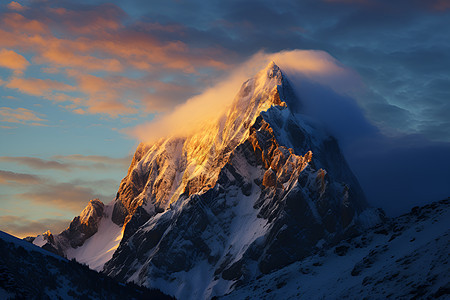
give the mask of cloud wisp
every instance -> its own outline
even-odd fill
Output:
[[[54,170],[69,171],[72,167],[68,165],[57,161],[47,160],[42,159],[33,157],[14,157],[2,156],[0,159],[1,162],[10,162],[24,165],[34,169],[43,170],[49,170],[47,169]]]
[[[48,121],[42,117],[45,117],[41,114],[25,108],[19,107],[20,108],[0,107],[0,122],[11,123],[16,123],[28,125],[33,126],[48,126],[44,122]]]
[[[24,238],[30,236],[36,236],[51,229],[52,234],[59,233],[69,226],[70,220],[68,219],[65,220],[49,218],[43,218],[35,220],[28,219],[30,218],[11,215],[4,215],[0,217],[0,226],[1,230],[8,232],[8,233],[20,238]]]
[[[36,175],[20,173],[12,172],[10,171],[0,170],[0,185],[24,185],[22,184],[29,185],[40,184],[44,182],[44,180],[40,177]]]
[[[192,97],[169,113],[156,117],[156,120],[140,125],[126,131],[140,141],[153,142],[163,137],[172,136],[184,136],[195,130],[204,123],[216,119],[224,113],[233,100],[241,84],[267,65],[271,61],[275,61],[287,75],[291,79],[316,83],[342,94],[354,94],[363,88],[362,82],[356,73],[342,65],[324,51],[294,50],[275,53],[268,53],[260,52],[244,63],[216,85],[206,90],[202,94]],[[313,110],[313,105],[306,105],[311,115],[314,109],[318,110],[317,103]]]
[[[2,196],[2,201],[9,201],[13,199],[20,201],[28,201],[33,205],[41,207],[46,207],[66,212],[78,213],[84,208],[90,199],[98,198],[107,203],[114,199],[114,194],[118,187],[118,182],[108,179],[94,180],[96,179],[86,180],[77,179],[64,182],[56,181],[50,177],[26,173],[21,173],[4,170],[0,170],[0,186],[9,187],[9,193]],[[110,190],[111,194],[103,193]]]
[[[88,170],[107,170],[113,168],[121,168],[125,170],[131,160],[131,156],[127,156],[122,158],[115,158],[106,156],[73,154],[73,155],[54,155],[51,160],[34,157],[24,156],[20,157],[16,156],[0,156],[0,162],[12,163],[26,166],[36,170],[52,170],[68,172],[79,169]]]

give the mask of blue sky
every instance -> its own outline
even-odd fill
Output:
[[[36,0],[4,2],[0,7],[0,229],[18,235],[36,234],[49,228],[56,232],[63,229],[71,218],[79,213],[91,198],[98,197],[106,203],[112,200],[126,171],[138,139],[130,133],[137,126],[168,114],[187,100],[222,81],[237,68],[262,51],[268,53],[298,49],[312,49],[324,51],[358,75],[366,92],[353,97],[368,123],[376,129],[377,135],[357,135],[350,131],[341,137],[344,150],[371,203],[383,207],[393,216],[412,206],[450,196],[450,117],[450,35],[450,2],[443,0],[413,1],[341,0],[270,1],[71,1]]]

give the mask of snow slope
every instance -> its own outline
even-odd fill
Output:
[[[111,215],[113,207],[111,205],[106,206],[105,213],[100,222],[97,233],[85,241],[83,245],[76,248],[68,248],[66,251],[66,256],[69,260],[73,258],[83,264],[87,264],[90,268],[97,271],[101,271],[105,263],[111,259],[114,252],[117,248],[122,238],[123,232],[121,227],[112,222]]]
[[[122,284],[75,262],[67,260],[30,243],[0,231],[0,299],[173,299],[156,290],[151,290],[140,287]]]
[[[345,241],[334,247],[325,249],[318,254],[309,257],[270,274],[263,276],[254,282],[239,288],[222,299],[411,299],[415,298],[426,299],[431,298],[448,299],[450,295],[450,266],[449,262],[450,244],[450,198],[421,208],[414,208],[412,212],[381,225],[361,235]]]

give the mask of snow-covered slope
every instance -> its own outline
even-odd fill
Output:
[[[0,299],[172,299],[156,290],[150,290],[140,287],[129,285],[121,284],[109,278],[75,262],[66,260],[61,257],[22,240],[0,231]]]
[[[389,221],[359,236],[343,241],[334,247],[323,249],[318,253],[270,274],[266,275],[247,285],[238,288],[222,299],[429,299],[433,298],[446,299],[450,298],[450,198],[421,208],[414,208],[410,213]]]
[[[68,259],[74,259],[83,264],[87,264],[92,270],[101,271],[105,263],[111,259],[114,252],[117,248],[122,238],[122,228],[111,221],[111,216],[113,205],[105,206],[105,213],[99,222],[98,229],[96,233],[85,241],[81,246],[75,248],[69,247],[65,252]]]
[[[110,260],[114,252],[117,248],[122,238],[123,231],[121,226],[116,225],[111,219],[114,204],[112,203],[105,205],[98,199],[94,199],[89,202],[85,209],[81,212],[80,216],[75,217],[67,229],[55,236],[49,231],[38,236],[31,242],[35,245],[69,259],[74,259],[81,263],[88,265],[92,269],[98,271],[102,270],[105,263]]]
[[[122,182],[114,205],[113,220],[116,224],[125,224],[123,239],[110,261],[105,264],[104,272],[113,277],[160,289],[181,299],[206,298],[227,293],[244,284],[314,253],[323,245],[332,245],[380,221],[380,211],[368,208],[362,191],[347,164],[335,139],[298,112],[289,108],[299,103],[282,71],[272,62],[254,77],[243,84],[228,112],[215,122],[205,125],[202,130],[189,136],[163,139],[152,145],[141,144],[137,150],[127,175]]]

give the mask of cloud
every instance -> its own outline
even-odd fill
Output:
[[[99,198],[103,202],[107,203],[114,199],[115,193],[118,187],[118,181],[109,179],[74,179],[67,182],[61,182],[57,181],[51,177],[45,177],[40,175],[12,172],[12,171],[0,170],[0,186],[6,186],[8,191],[7,197],[16,201],[30,201],[29,207],[36,206],[40,208],[47,207],[48,209],[59,210],[67,214],[68,210],[74,214],[78,213],[85,207],[87,202],[91,199]]]
[[[4,215],[0,217],[0,226],[1,230],[20,238],[24,238],[28,236],[36,236],[45,232],[50,229],[53,234],[62,232],[70,224],[70,220],[64,220],[58,219],[46,218],[35,220],[31,220],[26,217],[23,217],[11,215]]]
[[[309,81],[325,86],[342,94],[354,94],[363,88],[362,82],[355,72],[345,67],[328,54],[322,51],[293,50],[295,51],[284,51],[277,53],[258,53],[244,63],[216,85],[206,90],[202,94],[192,97],[169,113],[157,116],[154,121],[139,125],[126,131],[141,141],[152,142],[167,136],[184,136],[197,129],[204,123],[216,119],[223,114],[231,103],[239,89],[240,85],[273,60],[278,64],[288,77],[296,80]],[[319,107],[310,104],[308,113],[313,114]],[[347,106],[356,106],[356,102]]]
[[[393,138],[382,136],[375,136],[371,135],[354,143],[347,153],[346,157],[363,188],[371,205],[383,208],[389,216],[397,216],[406,212],[414,206],[421,206],[431,202],[446,199],[450,194],[450,187],[447,182],[450,177],[450,143],[432,142],[420,135],[407,135]]]
[[[11,50],[4,49],[0,49],[0,67],[3,67],[11,69],[15,71],[16,72],[15,74],[19,75],[29,66],[29,62],[21,55]]]
[[[28,7],[22,6],[20,3],[13,1],[11,2],[7,5],[9,9],[17,11],[23,11]]]
[[[17,198],[30,201],[34,204],[37,204],[55,207],[59,209],[68,210],[72,211],[76,213],[82,210],[86,204],[86,202],[90,199],[98,198],[107,203],[115,197],[112,195],[103,195],[98,193],[91,188],[82,186],[78,186],[72,183],[50,183],[46,184],[33,186],[29,192],[20,193],[13,196]]]
[[[17,123],[29,125],[34,126],[47,126],[39,122],[46,122],[47,120],[41,118],[42,114],[39,114],[31,110],[24,108],[17,108],[15,109],[7,107],[0,107],[0,121],[10,123]]]
[[[5,185],[28,185],[39,184],[43,183],[43,179],[40,177],[35,175],[29,174],[11,172],[11,171],[0,170],[0,184]]]
[[[199,90],[191,79],[189,85],[178,84],[180,77],[205,78],[213,70],[221,71],[228,69],[226,49],[215,45],[192,46],[180,40],[167,39],[152,34],[152,26],[146,29],[144,22],[133,19],[118,6],[111,4],[89,5],[71,5],[40,2],[39,5],[31,3],[25,12],[0,12],[0,47],[26,53],[33,65],[41,67],[41,74],[33,74],[36,78],[12,78],[5,86],[26,94],[45,98],[57,102],[67,101],[77,106],[71,109],[75,114],[104,114],[114,117],[152,111],[151,110],[163,111],[171,108]],[[167,26],[162,24],[152,23],[154,28],[162,29]],[[57,82],[51,74],[61,74]],[[171,32],[180,28],[167,25]]]
[[[66,156],[58,155],[52,157],[59,160],[64,160],[80,162],[94,163],[96,166],[100,165],[105,166],[109,165],[122,166],[127,166],[131,163],[132,156],[128,156],[121,158],[115,158],[107,156],[91,155],[72,154],[74,155],[64,155]]]
[[[41,170],[57,170],[68,171],[74,166],[71,166],[67,164],[61,163],[57,161],[47,160],[42,159],[33,157],[16,157],[2,156],[1,158],[0,156],[0,161],[7,162],[11,162],[20,164],[25,165],[31,168]]]
[[[21,156],[23,157],[7,156],[0,156],[0,161],[24,165],[36,170],[53,170],[69,172],[75,169],[94,170],[109,170],[115,168],[121,168],[126,169],[131,161],[132,157],[128,156],[121,158],[116,158],[105,156],[73,154],[75,155],[58,155],[52,156],[53,160],[49,160],[35,157]]]
[[[75,87],[61,82],[49,79],[29,78],[18,78],[14,77],[5,86],[12,89],[16,89],[23,93],[31,95],[38,96],[50,95],[54,91],[74,91]]]

